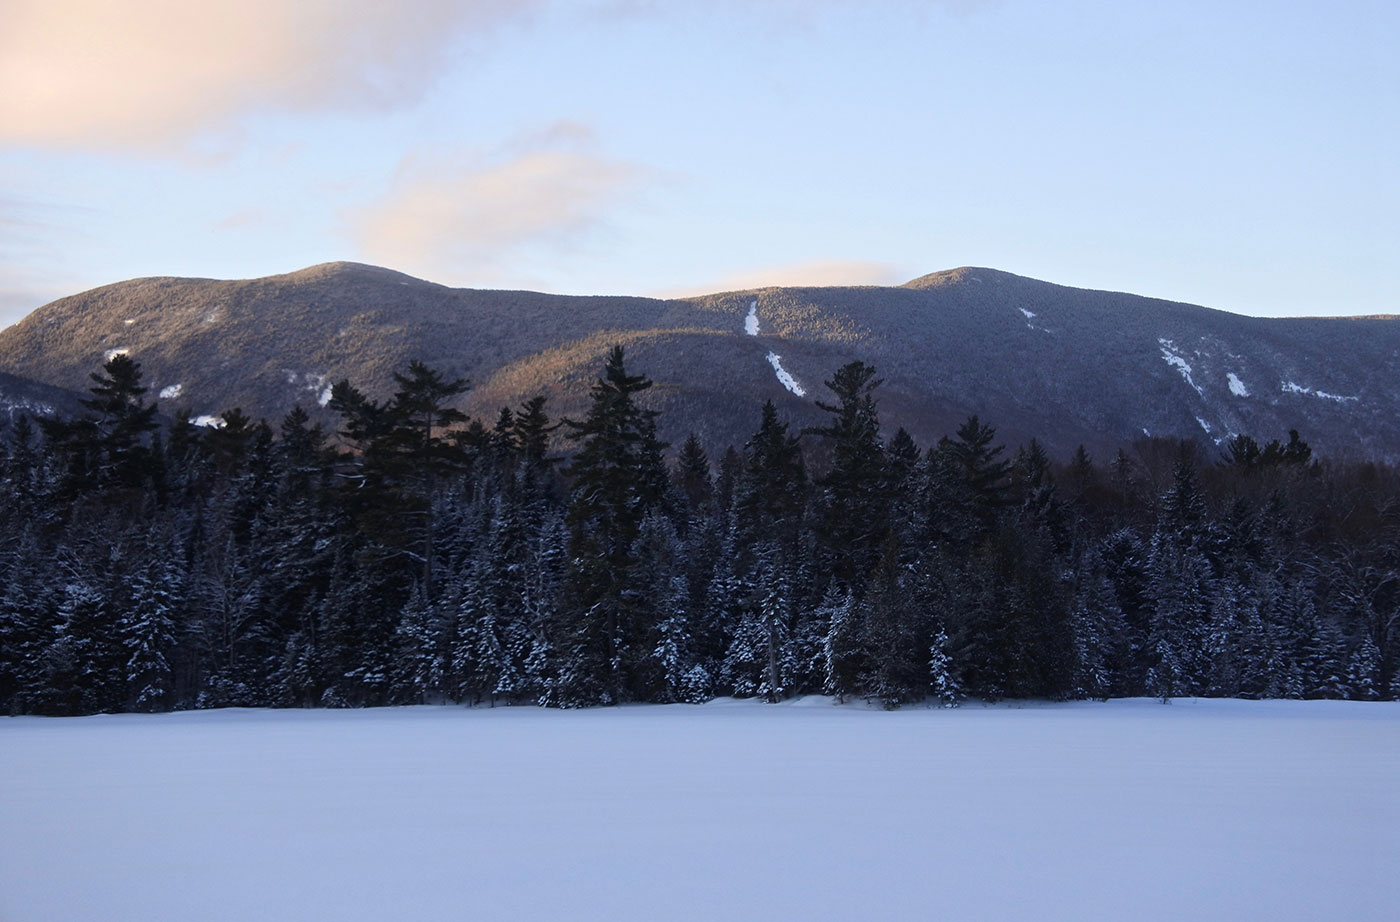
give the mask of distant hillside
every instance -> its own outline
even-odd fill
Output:
[[[0,373],[0,420],[11,420],[23,414],[32,418],[71,415],[81,411],[80,395],[74,392],[10,374]]]
[[[962,268],[921,277],[900,287],[770,288],[672,300],[452,289],[381,268],[335,262],[280,276],[242,281],[153,278],[118,283],[53,302],[0,334],[0,368],[47,384],[82,391],[90,374],[116,349],[139,359],[163,410],[210,416],[232,407],[275,420],[296,402],[312,408],[327,399],[329,384],[344,377],[379,397],[392,391],[391,374],[416,358],[473,382],[464,408],[490,421],[500,408],[546,392],[553,415],[580,413],[609,346],[624,344],[630,369],[651,375],[664,436],[676,442],[694,428],[711,449],[742,443],[756,428],[760,403],[769,398],[797,425],[819,420],[824,381],[843,363],[860,358],[880,370],[882,418],[890,429],[902,424],[925,445],[976,412],[1012,444],[1034,435],[1060,456],[1082,443],[1100,452],[1144,436],[1191,436],[1210,444],[1241,432],[1274,439],[1297,427],[1318,452],[1400,461],[1400,318],[1257,319],[1134,295],[1068,288],[989,269]]]

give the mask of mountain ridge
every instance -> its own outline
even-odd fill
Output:
[[[976,412],[1013,444],[1034,436],[1062,456],[1081,443],[1102,452],[1144,436],[1195,437],[1214,445],[1239,432],[1273,439],[1296,427],[1323,453],[1400,460],[1400,397],[1389,384],[1400,369],[1400,318],[1390,315],[1344,318],[1257,318],[1134,294],[1063,286],[984,267],[965,266],[922,275],[899,286],[773,286],[667,299],[620,295],[557,295],[510,289],[456,289],[362,262],[330,262],[260,279],[228,280],[151,277],[114,283],[51,302],[0,333],[0,369],[51,386],[82,391],[91,373],[114,351],[127,350],[142,363],[153,395],[194,415],[213,415],[236,406],[273,421],[297,402],[314,410],[326,401],[331,382],[345,378],[379,398],[392,390],[392,375],[414,358],[473,382],[463,407],[490,423],[498,410],[545,392],[552,415],[578,415],[609,347],[625,345],[629,367],[657,381],[649,397],[662,414],[663,435],[675,442],[694,428],[713,450],[743,443],[756,426],[760,403],[771,398],[796,426],[818,423],[823,381],[850,359],[866,360],[880,372],[882,417],[890,429],[902,425],[927,445]],[[805,393],[799,397],[775,373],[780,367]]]

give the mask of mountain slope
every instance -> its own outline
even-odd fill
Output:
[[[0,372],[0,420],[12,420],[21,415],[33,417],[58,416],[68,416],[81,412],[80,395],[74,392],[13,375]]]
[[[0,333],[0,369],[78,391],[112,350],[130,350],[165,408],[210,415],[237,405],[255,416],[280,417],[295,401],[313,407],[327,398],[329,384],[344,377],[381,398],[392,390],[391,374],[415,358],[473,382],[465,409],[490,421],[499,408],[547,392],[553,415],[580,413],[607,350],[616,342],[627,347],[629,367],[655,379],[650,402],[662,411],[663,436],[676,441],[693,427],[712,449],[743,442],[756,427],[760,402],[771,398],[799,426],[822,418],[814,403],[829,396],[821,385],[842,363],[858,358],[879,368],[882,417],[888,426],[905,425],[922,444],[933,441],[976,412],[1012,444],[1034,435],[1062,456],[1082,442],[1098,452],[1145,435],[1193,436],[1213,443],[1240,431],[1271,439],[1297,427],[1319,452],[1400,460],[1400,317],[1262,320],[1133,295],[1068,288],[989,269],[963,268],[924,276],[897,288],[772,288],[672,300],[452,289],[376,267],[337,262],[266,279],[233,281],[157,278],[118,283],[54,302]]]

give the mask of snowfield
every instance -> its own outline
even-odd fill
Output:
[[[224,711],[54,719],[0,718],[0,918],[8,922],[464,919],[515,920],[1173,920],[1396,920],[1400,903],[1400,704],[1335,702],[1145,701],[878,711],[811,698],[776,706],[726,700],[700,706],[645,706],[583,711],[433,707],[348,711]]]

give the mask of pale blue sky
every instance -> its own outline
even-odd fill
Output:
[[[686,293],[762,284],[891,283],[962,264],[989,266],[1065,284],[1124,290],[1258,315],[1400,313],[1400,15],[1392,2],[1276,3],[769,0],[696,2],[419,0],[396,11],[378,0],[190,2],[186,0],[0,0],[0,325],[11,322],[53,297],[140,275],[258,277],[339,258],[377,263],[445,284],[586,293]]]

